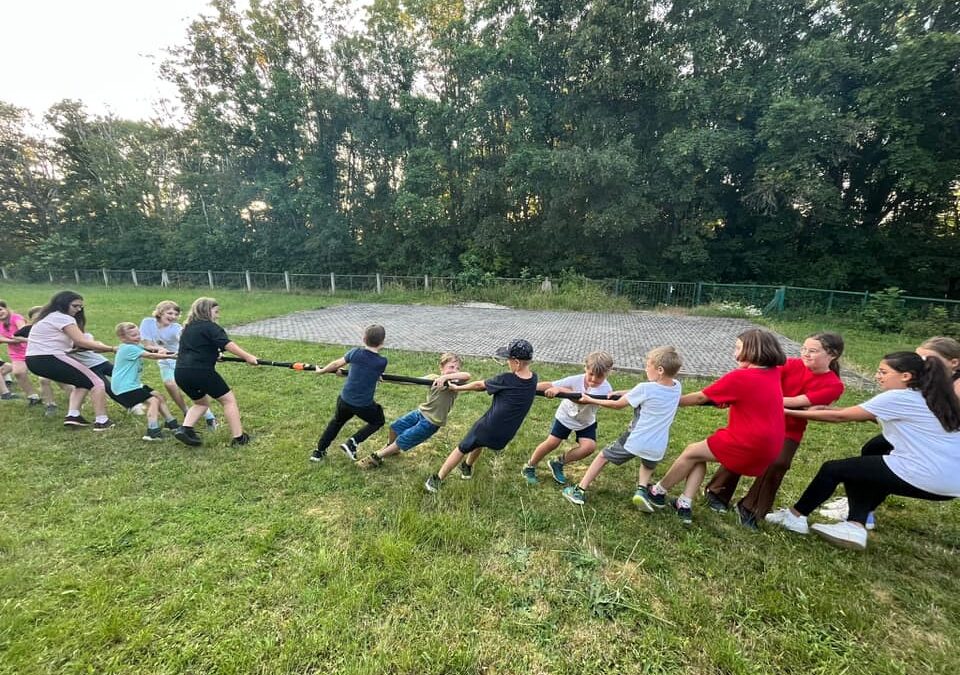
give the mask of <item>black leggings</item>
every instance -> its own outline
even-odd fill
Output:
[[[358,445],[382,427],[386,423],[382,407],[374,402],[371,406],[359,407],[354,407],[346,403],[338,396],[334,418],[328,424],[317,444],[317,449],[322,451],[326,450],[345,424],[355,415],[368,423],[353,435],[354,442]]]
[[[844,484],[849,504],[849,520],[862,524],[866,523],[867,514],[873,511],[890,495],[895,495],[933,501],[947,501],[953,497],[929,493],[906,482],[889,469],[882,455],[869,455],[825,462],[794,506],[795,510],[806,517],[833,495],[840,482]]]
[[[126,409],[128,408],[115,394],[112,390],[110,381],[113,371],[113,365],[110,361],[105,361],[90,368],[90,369],[101,378],[104,384],[104,388],[107,395],[115,402],[122,407]]]

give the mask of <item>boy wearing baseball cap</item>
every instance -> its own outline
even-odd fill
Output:
[[[533,357],[533,347],[527,340],[513,339],[508,346],[497,350],[496,355],[501,358],[507,358],[510,372],[502,373],[486,380],[473,382],[462,385],[448,385],[453,391],[485,391],[493,397],[490,408],[471,428],[455,449],[450,454],[438,472],[427,479],[424,487],[430,492],[437,492],[443,479],[459,464],[462,479],[468,480],[472,478],[472,469],[484,447],[499,452],[513,439],[529,410],[536,394],[538,378],[530,369],[530,362]]]

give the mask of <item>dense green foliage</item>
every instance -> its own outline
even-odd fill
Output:
[[[538,399],[517,438],[500,457],[482,456],[473,481],[449,480],[435,497],[424,493],[422,482],[490,401],[481,394],[462,394],[445,429],[416,450],[366,474],[354,469],[339,452],[317,467],[306,459],[344,381],[332,377],[227,363],[220,367],[237,394],[246,425],[258,438],[241,450],[230,448],[226,430],[207,435],[202,448],[141,442],[143,419],[124,415],[110,432],[70,431],[17,401],[0,401],[0,452],[0,673],[505,673],[956,673],[960,666],[955,646],[960,640],[960,579],[955,572],[960,528],[957,504],[891,499],[878,510],[879,524],[863,554],[835,549],[816,539],[767,529],[752,533],[697,503],[694,526],[685,529],[670,513],[638,514],[630,503],[636,468],[608,466],[593,485],[584,509],[568,504],[545,475],[543,484],[530,489],[518,473],[522,462],[549,429],[556,403]],[[781,502],[797,497],[823,459],[850,456],[875,430],[872,425],[812,425],[782,489]],[[83,288],[92,333],[105,337],[119,320],[137,320],[156,303],[156,289]],[[325,301],[316,296],[217,291],[225,322],[234,323],[315,307]],[[241,343],[263,358],[302,358],[321,362],[341,356],[343,347],[242,337]],[[668,460],[723,422],[723,410],[683,409],[673,425]],[[377,396],[391,419],[422,402],[424,388],[383,383]],[[391,373],[420,374],[432,370],[437,354],[402,353],[387,347]],[[49,298],[51,287],[8,284],[2,294],[17,309]],[[906,347],[874,334],[847,334],[851,355],[873,361],[861,348]],[[615,439],[631,419],[627,412],[600,411],[600,443]],[[490,376],[502,367],[491,360],[469,358],[465,365],[477,376]],[[794,338],[829,325],[811,324],[777,326]],[[534,368],[545,378],[570,374],[569,369],[538,363]],[[613,386],[629,387],[638,376],[616,372]],[[157,368],[148,363],[143,380],[157,386]],[[176,291],[173,299],[189,304],[193,292]],[[844,401],[859,402],[868,394],[853,390]],[[381,430],[363,448],[386,442]],[[586,466],[567,468],[578,479]]]
[[[914,294],[960,294],[957,186],[960,168],[960,11],[945,0],[676,0],[603,0],[588,3],[565,0],[374,0],[360,28],[347,14],[352,4],[333,0],[255,0],[242,12],[229,0],[213,0],[207,16],[197,18],[163,70],[178,85],[185,109],[182,129],[167,120],[137,122],[89,116],[80,102],[64,101],[48,111],[51,139],[30,136],[23,111],[0,105],[0,262],[41,269],[65,265],[186,269],[237,268],[292,271],[549,274],[572,269],[586,276],[767,282],[833,288],[902,288]]]

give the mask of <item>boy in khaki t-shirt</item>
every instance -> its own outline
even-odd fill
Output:
[[[461,371],[462,361],[458,355],[450,352],[440,355],[440,376],[427,375],[433,382],[425,402],[416,409],[402,416],[390,425],[389,443],[383,448],[357,461],[358,468],[371,469],[381,466],[385,457],[401,452],[405,453],[427,440],[446,424],[447,417],[455,402],[458,392],[448,387],[450,381],[465,381],[470,379],[470,373]]]

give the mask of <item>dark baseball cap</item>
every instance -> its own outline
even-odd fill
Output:
[[[496,356],[502,358],[512,358],[520,360],[532,360],[533,356],[533,347],[529,341],[522,339],[513,339],[507,347],[502,347],[496,350]]]

